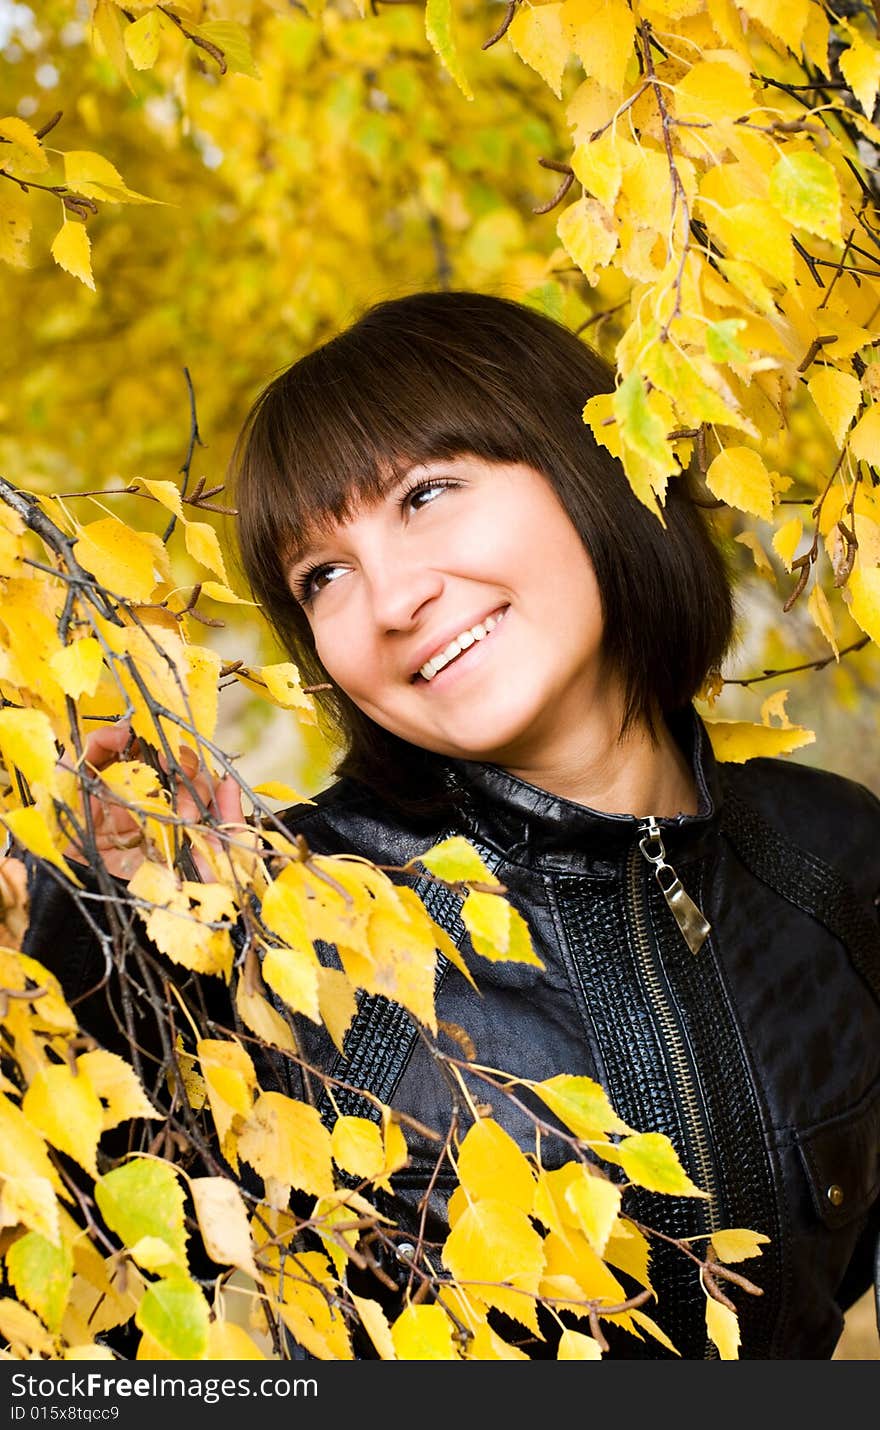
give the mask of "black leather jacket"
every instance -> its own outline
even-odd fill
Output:
[[[742,1358],[830,1358],[842,1328],[842,1312],[871,1285],[880,1218],[880,802],[866,787],[845,778],[778,758],[717,765],[705,728],[693,709],[669,725],[693,764],[700,799],[698,814],[658,820],[668,862],[712,927],[699,952],[691,952],[641,849],[638,819],[596,812],[531,786],[494,766],[455,762],[447,765],[458,814],[436,829],[402,816],[366,789],[344,779],[289,815],[289,823],[317,853],[355,852],[383,865],[400,866],[455,829],[477,843],[527,922],[544,968],[483,960],[467,947],[454,895],[432,895],[431,914],[457,938],[480,988],[477,994],[450,964],[442,972],[437,995],[438,1017],[468,1031],[481,1064],[538,1081],[563,1073],[588,1075],[602,1082],[617,1113],[634,1129],[667,1133],[694,1182],[711,1194],[708,1201],[641,1192],[624,1207],[645,1224],[680,1239],[738,1226],[769,1236],[762,1255],[738,1268],[763,1289],[760,1297],[731,1292],[740,1316]],[[438,1130],[449,1126],[449,1087],[399,1008],[367,996],[349,1033],[344,1062],[318,1025],[298,1019],[297,1032],[305,1055]],[[712,1356],[704,1325],[705,1298],[692,1263],[662,1240],[653,1244],[652,1269],[659,1304],[648,1308],[686,1358]],[[88,986],[86,939],[59,949],[45,890],[35,901],[28,950],[58,972],[68,991]],[[409,1134],[410,1164],[394,1178],[399,1224],[417,1226],[417,1205],[435,1168],[436,1145]],[[513,1103],[473,1079],[473,1091],[526,1150],[535,1150],[534,1125]],[[660,1346],[621,1333],[611,1338],[611,1355],[662,1357]],[[427,1236],[442,1239],[444,1198],[451,1186],[441,1178],[431,1202]],[[276,1067],[279,1087],[303,1096],[286,1059]],[[544,1165],[567,1161],[563,1144],[544,1138]],[[341,1110],[367,1110],[352,1094]]]

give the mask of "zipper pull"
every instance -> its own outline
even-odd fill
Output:
[[[675,871],[666,861],[666,853],[659,827],[653,815],[640,821],[638,826],[642,836],[638,844],[643,857],[654,867],[654,875],[679,928],[693,954],[698,953],[712,927],[684,889]],[[651,853],[647,847],[653,842],[659,852]]]

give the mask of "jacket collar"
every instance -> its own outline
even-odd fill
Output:
[[[566,854],[616,862],[633,845],[639,821],[636,816],[605,813],[552,794],[494,765],[468,761],[450,761],[447,765],[447,776],[473,834],[503,851],[510,858],[523,862],[550,856],[550,862],[568,864]],[[722,797],[718,768],[706,727],[692,705],[667,718],[667,725],[692,767],[698,796],[698,813],[658,819],[667,853],[697,857],[715,828]]]

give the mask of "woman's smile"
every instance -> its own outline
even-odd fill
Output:
[[[411,681],[421,684],[430,684],[433,689],[445,689],[455,678],[453,671],[470,670],[479,663],[481,656],[489,647],[488,642],[510,609],[509,604],[497,608],[484,619],[464,628],[449,642],[440,642],[429,659],[420,664]]]

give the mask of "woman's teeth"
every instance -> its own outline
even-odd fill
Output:
[[[473,644],[482,640],[494,629],[506,613],[506,607],[494,615],[489,616],[482,622],[462,632],[443,650],[434,656],[421,667],[419,672],[426,681],[430,681],[437,673]]]

